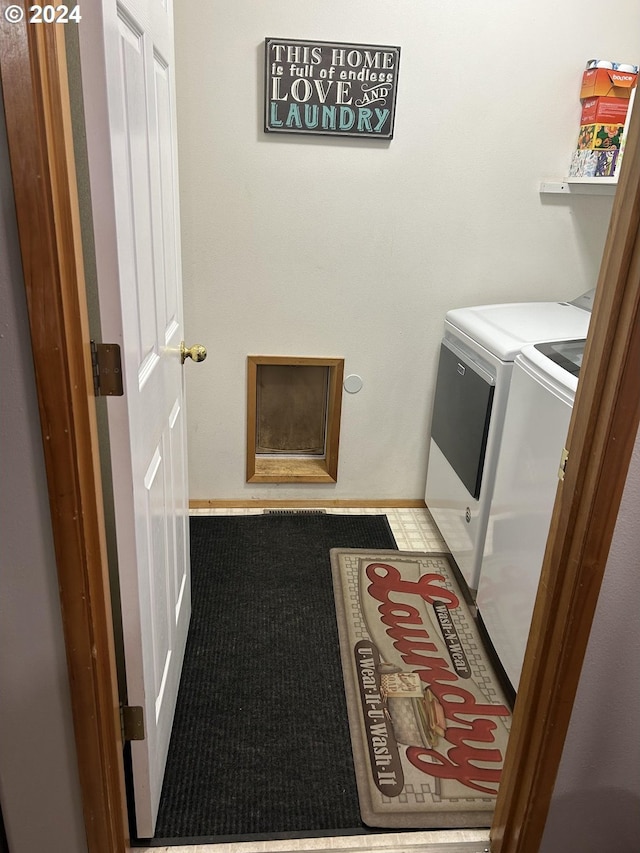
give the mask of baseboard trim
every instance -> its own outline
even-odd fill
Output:
[[[426,508],[425,500],[417,499],[398,499],[378,500],[355,499],[343,500],[339,499],[327,500],[239,500],[211,499],[194,499],[189,501],[189,509],[260,508],[299,507],[325,507],[366,508]]]

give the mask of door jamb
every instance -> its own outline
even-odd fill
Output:
[[[89,853],[120,853],[128,848],[123,769],[96,426],[91,377],[87,323],[62,27],[9,24],[0,14],[0,56],[10,152],[42,427],[75,731]],[[640,215],[640,111],[635,111],[625,154],[625,166],[616,197],[600,276],[585,364],[591,369],[579,387],[569,433],[571,456],[564,483],[558,490],[534,621],[538,636],[529,643],[505,768],[514,783],[501,786],[491,833],[493,850],[503,853],[532,853],[537,850],[544,826],[637,427],[640,394],[634,374],[640,353],[638,313],[640,285],[638,223]]]
[[[503,774],[514,783],[500,787],[491,831],[492,851],[499,853],[538,853],[571,715],[589,635],[640,419],[640,136],[640,108],[632,114],[622,169],[617,189],[601,265],[589,333],[566,445],[569,452],[565,473],[558,486]]]
[[[26,7],[22,23],[9,23],[0,12],[0,60],[10,158],[36,380],[62,616],[88,853],[114,853],[128,848],[123,755],[108,574],[94,394],[66,66],[63,25],[27,25],[29,13]]]

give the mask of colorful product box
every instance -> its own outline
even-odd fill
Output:
[[[619,156],[619,151],[615,149],[611,150],[602,150],[598,152],[598,158],[594,177],[610,177],[614,175]]]
[[[593,177],[595,173],[595,168],[597,161],[597,152],[590,150],[577,150],[573,152],[569,172],[569,177]]]
[[[580,125],[599,124],[624,124],[629,106],[629,100],[625,98],[603,97],[585,99],[582,103],[582,111]]]
[[[635,87],[637,80],[637,73],[625,72],[613,69],[601,68],[591,68],[584,71],[580,95],[580,99],[590,98],[603,96],[629,99],[631,90]]]
[[[569,172],[569,177],[583,177],[587,178],[604,177],[614,177],[619,153],[617,149],[599,150],[588,149],[586,150],[576,150],[573,154]]]
[[[577,150],[590,149],[619,149],[622,135],[624,128],[623,124],[604,125],[595,123],[581,126],[577,146]]]

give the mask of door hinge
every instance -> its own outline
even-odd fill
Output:
[[[121,729],[123,741],[145,740],[144,717],[143,708],[140,706],[133,706],[121,705],[120,709]]]
[[[569,454],[567,449],[564,447],[561,456],[560,464],[558,472],[558,480],[563,481],[565,477],[566,467],[568,459]]]
[[[122,396],[124,392],[123,387],[120,347],[116,344],[108,343],[97,343],[92,340],[91,344],[94,390],[96,396]]]

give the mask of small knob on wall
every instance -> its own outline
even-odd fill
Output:
[[[207,349],[202,345],[198,344],[194,345],[189,348],[186,347],[184,341],[180,344],[181,361],[183,365],[187,357],[190,358],[196,363],[204,361],[207,356]]]

